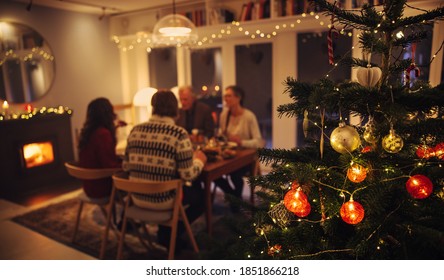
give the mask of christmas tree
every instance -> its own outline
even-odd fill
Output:
[[[274,167],[267,175],[250,178],[250,183],[258,186],[260,201],[251,207],[251,218],[244,224],[238,223],[240,242],[236,242],[228,249],[224,248],[229,258],[276,259],[444,259],[444,120],[442,114],[444,107],[444,84],[434,87],[416,78],[421,74],[413,56],[403,58],[403,54],[430,35],[425,27],[444,18],[444,7],[426,11],[417,9],[416,15],[403,17],[405,9],[414,9],[404,0],[387,0],[380,6],[363,5],[359,10],[345,10],[325,0],[311,1],[313,9],[333,18],[330,35],[335,27],[352,28],[360,30],[359,43],[365,56],[361,59],[353,58],[339,60],[357,69],[357,82],[345,81],[338,83],[325,78],[316,83],[307,83],[290,77],[285,81],[286,91],[294,102],[277,107],[280,117],[303,117],[305,140],[304,146],[291,149],[259,149],[260,161]],[[358,120],[358,125],[350,125],[350,117]]]

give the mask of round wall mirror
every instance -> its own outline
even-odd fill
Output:
[[[35,101],[41,98],[48,92],[53,82],[55,74],[55,66],[54,57],[48,44],[40,34],[31,28],[22,24],[0,21],[0,100],[5,100],[9,103],[27,103]]]

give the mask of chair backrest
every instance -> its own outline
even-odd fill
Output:
[[[79,167],[78,163],[74,162],[67,162],[66,161],[65,166],[69,174],[74,177],[78,179],[85,180],[89,180],[100,179],[110,177],[115,173],[122,170],[121,168],[96,168],[98,169],[92,168],[87,168]]]
[[[130,193],[149,194],[165,192],[170,191],[176,189],[179,194],[182,187],[182,180],[180,179],[165,181],[157,181],[137,180],[128,178],[128,173],[124,172],[119,172],[112,175],[113,180],[115,188],[119,190],[125,191]]]

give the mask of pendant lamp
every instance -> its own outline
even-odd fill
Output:
[[[173,0],[173,13],[162,18],[158,21],[154,27],[153,34],[153,41],[155,45],[161,47],[191,45],[197,42],[198,37],[194,23],[184,16],[179,14],[176,14],[175,1]]]

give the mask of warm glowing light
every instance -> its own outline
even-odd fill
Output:
[[[25,107],[25,111],[28,112],[28,113],[32,111],[32,109],[33,109],[31,104],[26,104]]]
[[[367,175],[367,169],[361,165],[356,163],[352,163],[350,167],[347,172],[347,178],[351,181],[355,183],[359,183],[365,180],[365,179]]]
[[[311,210],[311,206],[309,202],[308,201],[307,196],[305,195],[300,187],[296,187],[299,185],[297,183],[293,182],[293,186],[291,190],[286,193],[284,197],[284,205],[287,209],[288,210],[296,215],[296,216],[301,217],[305,217],[309,214]]]
[[[444,157],[444,143],[441,143],[437,144],[434,148],[434,154],[438,159],[442,160]]]
[[[54,161],[53,147],[51,142],[47,141],[48,142],[43,142],[27,144],[23,146],[23,155],[25,162],[26,168],[30,168],[43,165],[48,164]]]
[[[340,210],[340,213],[341,217],[344,221],[345,222],[349,224],[357,224],[363,220],[364,216],[364,211],[365,213],[363,206],[359,203],[350,199],[351,200],[343,204]]]
[[[182,15],[176,14],[171,14],[162,18],[158,21],[154,27],[153,32],[153,37],[154,43],[161,45],[179,44],[181,45],[189,42],[193,42],[197,41],[197,34],[195,30],[195,25],[189,19]]]
[[[425,145],[419,145],[416,151],[416,154],[419,158],[428,159],[431,157],[433,157],[435,154],[435,149],[431,147],[429,147]]]
[[[427,177],[423,175],[418,174],[411,177],[409,179],[406,183],[406,188],[409,194],[414,198],[419,199],[423,199],[428,197],[432,194],[433,190],[433,185],[430,179]]]
[[[5,110],[9,109],[9,105],[7,101],[5,100],[2,105],[2,109]]]
[[[204,85],[203,87],[202,85],[202,91],[205,91],[205,93],[208,89],[208,87]]]
[[[382,140],[382,146],[384,150],[390,153],[396,153],[400,151],[403,147],[404,143],[402,138],[398,135],[397,135],[393,129],[391,129],[389,134],[385,136]]]

